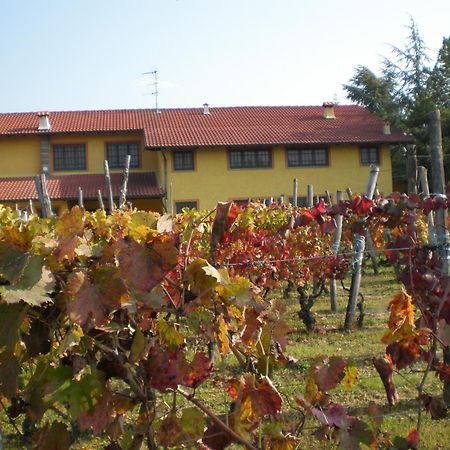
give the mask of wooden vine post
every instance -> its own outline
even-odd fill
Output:
[[[80,187],[78,187],[78,204],[80,208],[84,209],[83,194],[82,188]]]
[[[430,134],[431,162],[433,189],[435,196],[441,196],[446,200],[445,189],[445,178],[443,161],[442,140],[440,111],[437,110],[430,113],[429,118]],[[446,210],[442,208],[435,212],[436,243],[438,244],[440,258],[442,262],[443,277],[446,277],[447,283],[450,283],[450,255],[449,234],[446,228]],[[444,383],[443,397],[447,407],[450,407],[450,382],[446,380]],[[446,346],[443,350],[445,364],[450,365],[450,347]],[[442,298],[440,302],[445,302],[447,298]]]
[[[127,191],[128,185],[129,175],[129,171],[131,160],[131,155],[127,155],[123,174],[123,180],[120,192],[119,207],[122,207],[126,202]]]
[[[293,181],[293,197],[292,204],[294,207],[298,206],[298,182],[297,178],[294,178]]]
[[[48,218],[52,216],[51,201],[47,190],[46,181],[46,177],[44,173],[39,176],[35,176],[35,185],[38,197],[41,207],[41,213],[43,218]]]
[[[307,187],[307,207],[309,208],[313,207],[313,185],[308,184]]]
[[[103,200],[102,195],[102,193],[100,189],[98,189],[97,194],[98,201],[99,205],[99,208],[104,211],[105,209]]]
[[[362,265],[365,249],[365,235],[358,234],[354,238],[354,252],[353,271],[349,297],[344,325],[344,330],[350,330],[354,324],[355,318],[355,314],[359,292],[362,272]],[[366,197],[371,200],[373,196],[379,172],[379,168],[371,164],[369,181],[367,186]]]
[[[427,169],[424,166],[419,166],[418,171],[419,183],[423,200],[429,199],[430,195],[427,173]],[[436,246],[436,236],[434,224],[433,214],[431,212],[427,215],[428,233],[428,241],[429,245]]]
[[[114,209],[114,205],[112,187],[109,169],[108,161],[106,159],[104,162],[104,167],[105,175],[106,185],[108,196],[109,209],[111,213]]]
[[[336,224],[336,230],[334,236],[332,247],[334,255],[337,255],[339,252],[341,240],[342,233],[343,215],[339,214],[335,216]],[[334,276],[330,281],[330,308],[332,312],[337,312],[337,291],[336,280]],[[338,206],[343,199],[343,191],[337,191],[336,201]]]

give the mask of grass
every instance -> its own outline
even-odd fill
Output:
[[[287,354],[296,358],[297,362],[286,368],[274,370],[273,381],[285,400],[285,416],[286,426],[295,430],[299,420],[299,413],[289,406],[294,404],[291,396],[303,392],[305,375],[313,360],[320,355],[336,355],[351,359],[359,369],[360,381],[348,391],[338,388],[331,392],[333,400],[344,404],[350,413],[363,418],[369,401],[373,401],[378,405],[384,416],[383,429],[395,435],[406,436],[409,430],[416,425],[418,408],[416,396],[424,365],[418,365],[395,376],[395,381],[400,397],[399,403],[393,407],[388,406],[383,386],[372,363],[372,357],[383,355],[385,348],[380,339],[385,330],[388,316],[388,304],[393,295],[401,289],[395,280],[392,271],[385,269],[380,275],[365,274],[362,279],[361,290],[364,296],[366,308],[365,328],[351,333],[344,333],[341,328],[344,318],[348,293],[339,287],[338,310],[335,314],[329,311],[329,299],[325,296],[319,299],[313,309],[316,315],[319,332],[307,334],[297,316],[298,306],[294,297],[287,300],[289,311],[287,315],[291,329]],[[445,449],[450,447],[450,419],[433,421],[426,412],[422,417],[421,449]],[[223,413],[228,409],[229,398],[215,383],[209,382],[198,389],[198,396],[215,411]],[[335,449],[335,443],[318,441],[312,435],[317,427],[317,422],[307,418],[301,433],[299,448],[316,449]],[[219,378],[228,378],[239,373],[232,356],[216,361],[216,370]],[[86,435],[83,439],[73,446],[74,449],[101,449],[106,441]],[[442,383],[431,374],[428,378],[425,388],[428,393],[436,395],[441,393]],[[0,411],[0,426],[5,434],[14,433]],[[5,449],[23,448],[12,439],[5,443]]]

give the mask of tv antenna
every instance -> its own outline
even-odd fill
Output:
[[[155,113],[159,114],[160,112],[158,106],[158,93],[159,95],[158,86],[158,73],[157,69],[152,71],[146,72],[141,75],[153,75],[153,82],[149,84],[155,89],[151,93],[151,95],[154,95],[155,99]]]

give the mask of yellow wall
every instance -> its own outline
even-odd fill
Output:
[[[369,174],[369,167],[360,165],[359,149],[358,145],[334,145],[329,148],[329,166],[325,167],[297,168],[287,168],[286,150],[282,146],[273,148],[273,167],[269,169],[237,169],[229,170],[228,165],[228,151],[224,148],[199,149],[195,153],[195,171],[173,171],[173,159],[169,159],[169,183],[172,187],[172,203],[179,201],[197,201],[199,209],[212,209],[218,201],[225,201],[231,199],[239,199],[273,197],[284,195],[286,201],[292,194],[293,179],[297,177],[299,185],[298,196],[306,196],[307,184],[313,184],[315,194],[324,194],[326,189],[333,193],[337,190],[344,190],[349,186],[354,193],[365,193]],[[390,151],[388,146],[382,146],[380,153],[380,172],[378,180],[379,191],[388,194],[392,192],[392,178],[390,158]]]
[[[54,135],[50,136],[50,173],[59,175],[89,173],[103,173],[104,169],[103,165],[106,158],[106,142],[140,142],[140,167],[131,169],[135,172],[158,171],[158,152],[145,151],[142,133],[107,134],[90,135],[86,134]],[[15,176],[33,176],[41,173],[40,146],[40,136],[32,136],[30,137],[22,137],[0,138],[0,156],[1,160],[0,171],[0,176],[4,177]],[[57,144],[63,144],[79,143],[86,144],[87,169],[83,171],[53,171],[52,145]],[[124,169],[111,169],[111,172],[120,172]]]
[[[51,155],[51,172],[56,174],[97,173],[103,173],[104,169],[104,161],[106,158],[106,143],[111,142],[139,142],[140,146],[140,167],[131,169],[133,172],[146,171],[156,171],[158,164],[156,152],[145,151],[144,148],[142,133],[130,133],[128,134],[104,134],[90,135],[86,134],[82,135],[56,136],[51,137],[51,146],[55,144],[82,143],[86,145],[87,167],[87,171],[53,171],[53,161]],[[122,172],[123,169],[111,169],[111,172]]]
[[[292,195],[292,178],[297,178],[299,182],[298,196],[306,196],[306,185],[313,184],[315,194],[323,194],[327,190],[333,193],[337,190],[344,190],[349,186],[355,194],[365,192],[369,173],[369,167],[360,165],[358,145],[330,145],[329,152],[329,167],[287,168],[285,147],[278,146],[273,149],[273,167],[269,169],[247,169],[229,170],[228,165],[228,152],[226,148],[206,148],[195,151],[195,171],[173,171],[172,151],[166,150],[168,175],[167,186],[171,205],[176,201],[197,201],[199,209],[209,209],[214,207],[218,201],[233,199],[262,198],[284,196],[286,200]],[[52,174],[89,173],[103,173],[103,163],[106,156],[106,142],[135,141],[140,143],[140,155],[141,167],[132,171],[155,171],[160,186],[165,187],[164,166],[164,158],[162,152],[145,150],[142,133],[138,132],[115,134],[79,134],[51,136],[50,144],[65,143],[85,143],[87,150],[87,171],[53,172],[53,163],[51,157],[50,170]],[[0,176],[31,176],[40,173],[40,136],[0,138]],[[389,146],[381,146],[381,160],[378,186],[381,193],[388,194],[392,191],[392,177]],[[152,201],[135,200],[134,207],[161,210],[160,200]]]
[[[40,143],[39,138],[33,137],[10,137],[6,138],[0,138],[0,176],[5,177],[25,176],[36,175],[40,173]]]

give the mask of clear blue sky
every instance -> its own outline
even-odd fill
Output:
[[[317,104],[336,98],[342,103],[347,103],[341,86],[349,80],[356,65],[362,64],[376,70],[383,55],[389,55],[389,44],[402,46],[405,40],[410,15],[414,18],[433,59],[445,36],[450,35],[450,0],[340,0],[37,0],[0,0],[0,112],[154,107],[152,87],[145,84],[151,79],[140,74],[158,68],[160,85],[159,102],[161,107],[197,107],[207,101],[211,106],[266,105],[296,105]]]

